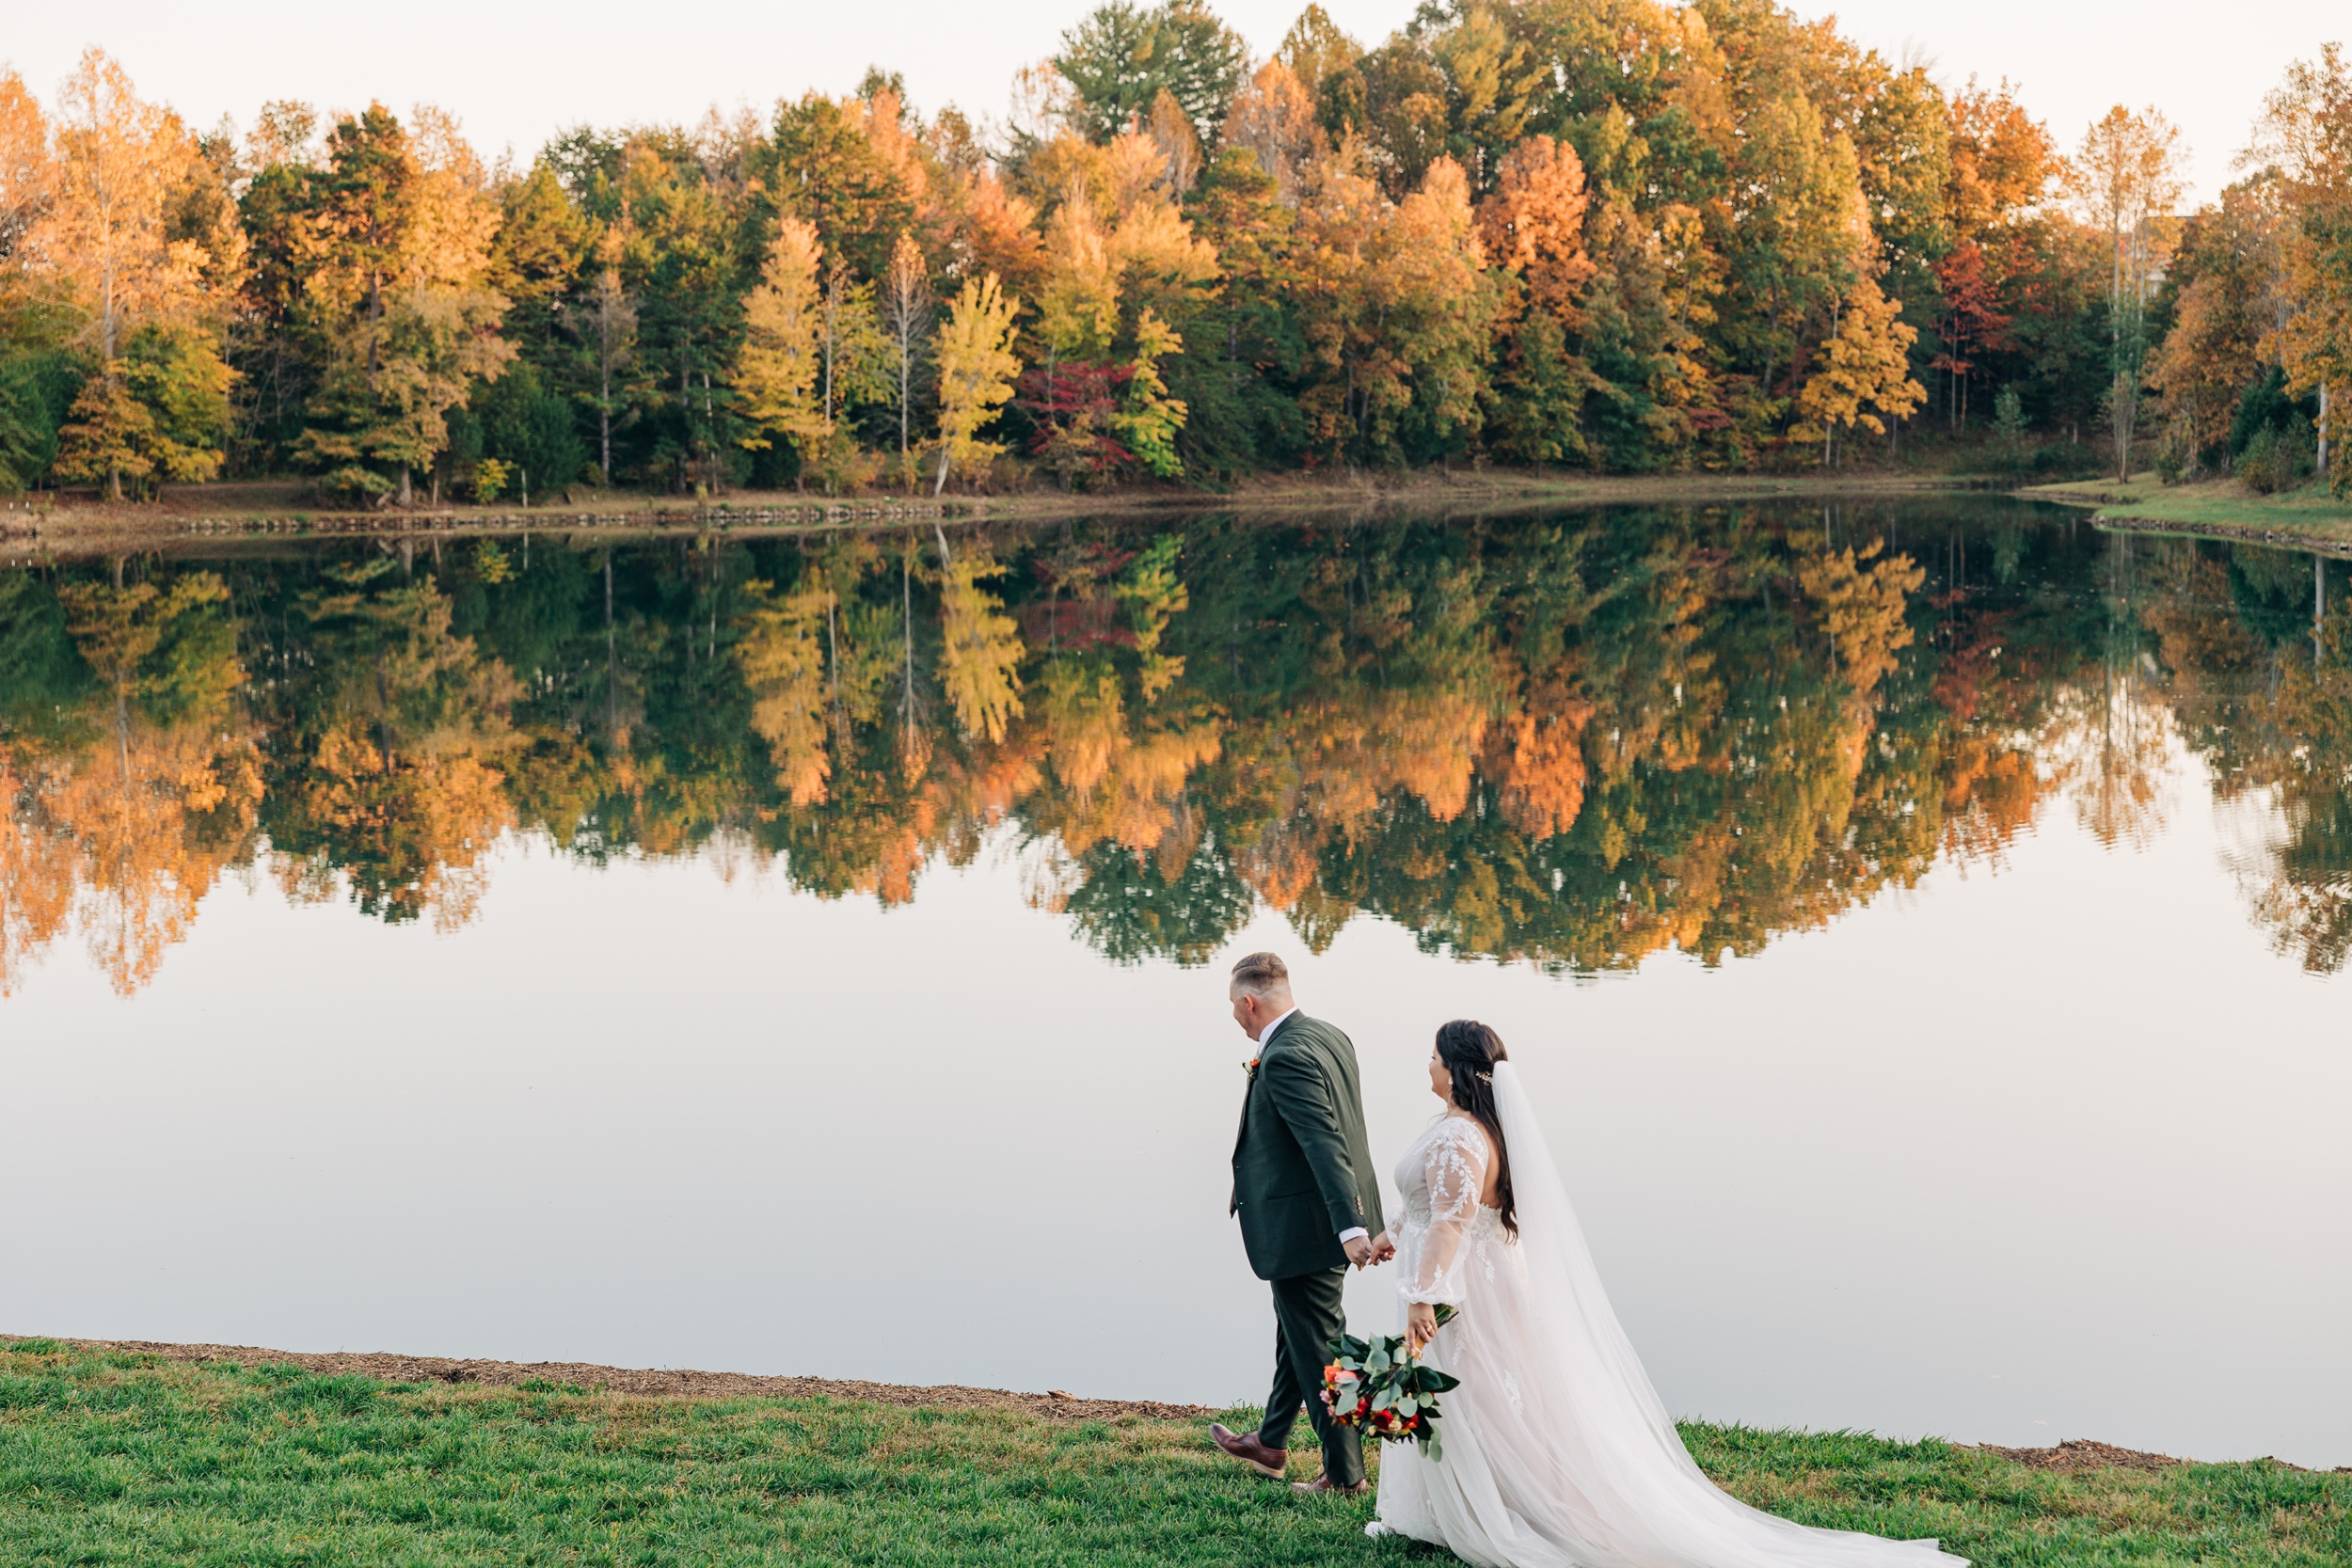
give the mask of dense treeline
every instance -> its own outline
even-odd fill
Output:
[[[2108,843],[2150,833],[2181,746],[2203,754],[2218,794],[2261,792],[2278,825],[2239,869],[2261,921],[2311,968],[2334,970],[2352,948],[2352,614],[2338,569],[2316,629],[2311,557],[2074,533],[2025,510],[1997,520],[1979,500],[1964,511],[1641,512],[1288,529],[1207,517],[1168,533],[1077,526],[735,543],[723,536],[594,550],[511,539],[173,564],[135,561],[0,576],[0,991],[72,927],[125,991],[151,976],[225,870],[252,865],[298,899],[349,897],[384,919],[469,920],[504,837],[529,832],[585,858],[710,852],[820,894],[910,900],[926,868],[1009,839],[1022,847],[1028,894],[1111,956],[1201,961],[1268,905],[1320,951],[1359,911],[1397,920],[1433,948],[1584,970],[1624,968],[1670,946],[1716,961],[1917,880],[1940,857],[1991,858],[2051,810],[2074,810]]]
[[[45,108],[16,76],[0,77],[0,482],[146,494],[166,483],[301,472],[341,501],[542,498],[575,483],[675,490],[1180,480],[1214,485],[1252,472],[1481,460],[1636,470],[1878,461],[1975,427],[1999,461],[2131,465],[2136,441],[2179,474],[2236,467],[2271,487],[2325,466],[2329,395],[2352,371],[2352,90],[2335,51],[2295,69],[2267,104],[2247,179],[2183,226],[2175,138],[2157,112],[2111,111],[2068,159],[2005,86],[1947,88],[1764,0],[1433,0],[1406,30],[1367,50],[1311,5],[1264,63],[1198,0],[1110,0],[1019,80],[1004,125],[916,111],[880,70],[846,98],[811,93],[761,117],[563,134],[524,167],[485,167],[446,115],[267,104],[247,130],[192,131],[94,51]]]

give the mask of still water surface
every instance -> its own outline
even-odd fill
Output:
[[[1692,1416],[2027,1444],[2082,1435],[2179,1453],[2352,1465],[2346,953],[2352,929],[2352,633],[2344,567],[2281,552],[2102,536],[2060,513],[1951,501],[1277,524],[1224,518],[898,534],[221,549],[0,572],[0,1331],[795,1371],[1220,1402],[1261,1397],[1270,1315],[1223,1209],[1244,1044],[1223,1011],[1222,965],[1255,946],[1291,957],[1303,1001],[1357,1039],[1375,1149],[1391,1158],[1433,1109],[1419,1065],[1446,1017],[1492,1022],[1528,1070],[1619,1309],[1672,1408]],[[1350,1287],[1359,1325],[1393,1311],[1376,1274]]]

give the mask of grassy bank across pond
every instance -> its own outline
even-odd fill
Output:
[[[2191,534],[2352,553],[2352,503],[2331,498],[2323,483],[2314,482],[2296,490],[2264,496],[2230,479],[2167,486],[2151,474],[2140,474],[2128,481],[2088,481],[2035,486],[2017,492],[2026,498],[2095,508],[2097,523],[2129,531]]]
[[[211,1360],[20,1339],[0,1347],[0,1563],[385,1564],[1336,1564],[1451,1560],[1406,1543],[1363,1537],[1370,1501],[1301,1497],[1250,1476],[1206,1446],[1207,1414],[1172,1416],[1027,1396],[924,1402],[834,1397],[651,1395],[465,1362],[426,1382],[320,1370],[334,1358]],[[2090,1448],[2026,1454],[1838,1433],[1774,1433],[1692,1424],[1683,1434],[1707,1472],[1738,1497],[1795,1520],[1906,1537],[1932,1535],[1983,1565],[2352,1563],[2352,1475],[2305,1472],[2275,1463],[2185,1465]],[[509,1384],[442,1378],[516,1376]]]

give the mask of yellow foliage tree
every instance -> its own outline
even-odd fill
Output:
[[[967,278],[937,332],[934,350],[939,378],[939,466],[933,494],[942,493],[951,471],[972,472],[984,467],[1005,450],[1001,444],[980,440],[979,432],[1011,396],[1021,363],[1011,348],[1019,300],[1004,293],[993,273],[978,280]]]
[[[217,420],[199,418],[193,430],[171,414],[216,408],[224,420],[227,372],[209,326],[243,257],[243,241],[232,218],[224,217],[188,237],[172,237],[186,189],[205,170],[194,138],[170,110],[141,102],[119,64],[93,47],[64,85],[56,130],[56,157],[43,177],[14,171],[9,182],[41,187],[32,248],[62,275],[87,325],[86,335],[99,360],[61,431],[60,473],[103,482],[119,499],[124,476],[208,479],[219,462]],[[138,380],[127,375],[121,357],[141,332],[174,351]],[[24,134],[38,126],[38,110],[27,100],[8,115],[14,163],[28,164],[38,150]]]
[[[823,301],[818,280],[821,249],[812,224],[788,216],[782,219],[764,265],[761,281],[745,304],[746,335],[733,380],[742,413],[753,431],[739,439],[748,450],[765,450],[779,436],[790,440],[805,459],[832,435],[822,387],[824,332]]]
[[[1040,299],[1036,339],[1046,350],[1050,362],[1074,358],[1096,359],[1106,354],[1120,325],[1120,285],[1107,234],[1086,190],[1073,185],[1048,223],[1046,244],[1048,273]]]
[[[1916,337],[1915,329],[1900,321],[1901,302],[1885,297],[1874,278],[1865,276],[1854,285],[1800,396],[1800,411],[1806,422],[1791,434],[1818,434],[1824,442],[1824,463],[1834,460],[1836,429],[1859,425],[1876,435],[1887,429],[1880,415],[1901,418],[1925,403],[1925,389],[1909,374],[1909,351]]]

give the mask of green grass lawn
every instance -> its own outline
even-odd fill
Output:
[[[1085,1422],[985,1410],[941,1411],[822,1399],[654,1400],[535,1383],[502,1388],[397,1384],[278,1366],[201,1365],[22,1339],[0,1352],[0,1564],[927,1563],[1009,1564],[1332,1563],[1439,1559],[1426,1548],[1362,1537],[1369,1500],[1308,1499],[1253,1478],[1206,1447],[1204,1422],[1131,1418]],[[1708,1473],[1746,1500],[1804,1522],[1938,1537],[1982,1564],[2344,1564],[2352,1561],[2352,1475],[2302,1473],[2269,1462],[2059,1475],[1947,1444],[1691,1426],[1685,1434]]]
[[[2274,535],[2340,544],[2352,543],[2352,504],[2331,497],[2324,483],[2315,481],[2297,489],[2268,496],[2256,495],[2229,480],[2165,486],[2151,473],[2142,473],[2127,483],[2105,480],[2032,486],[2019,493],[2028,497],[2097,507],[2100,521],[2217,536]]]

